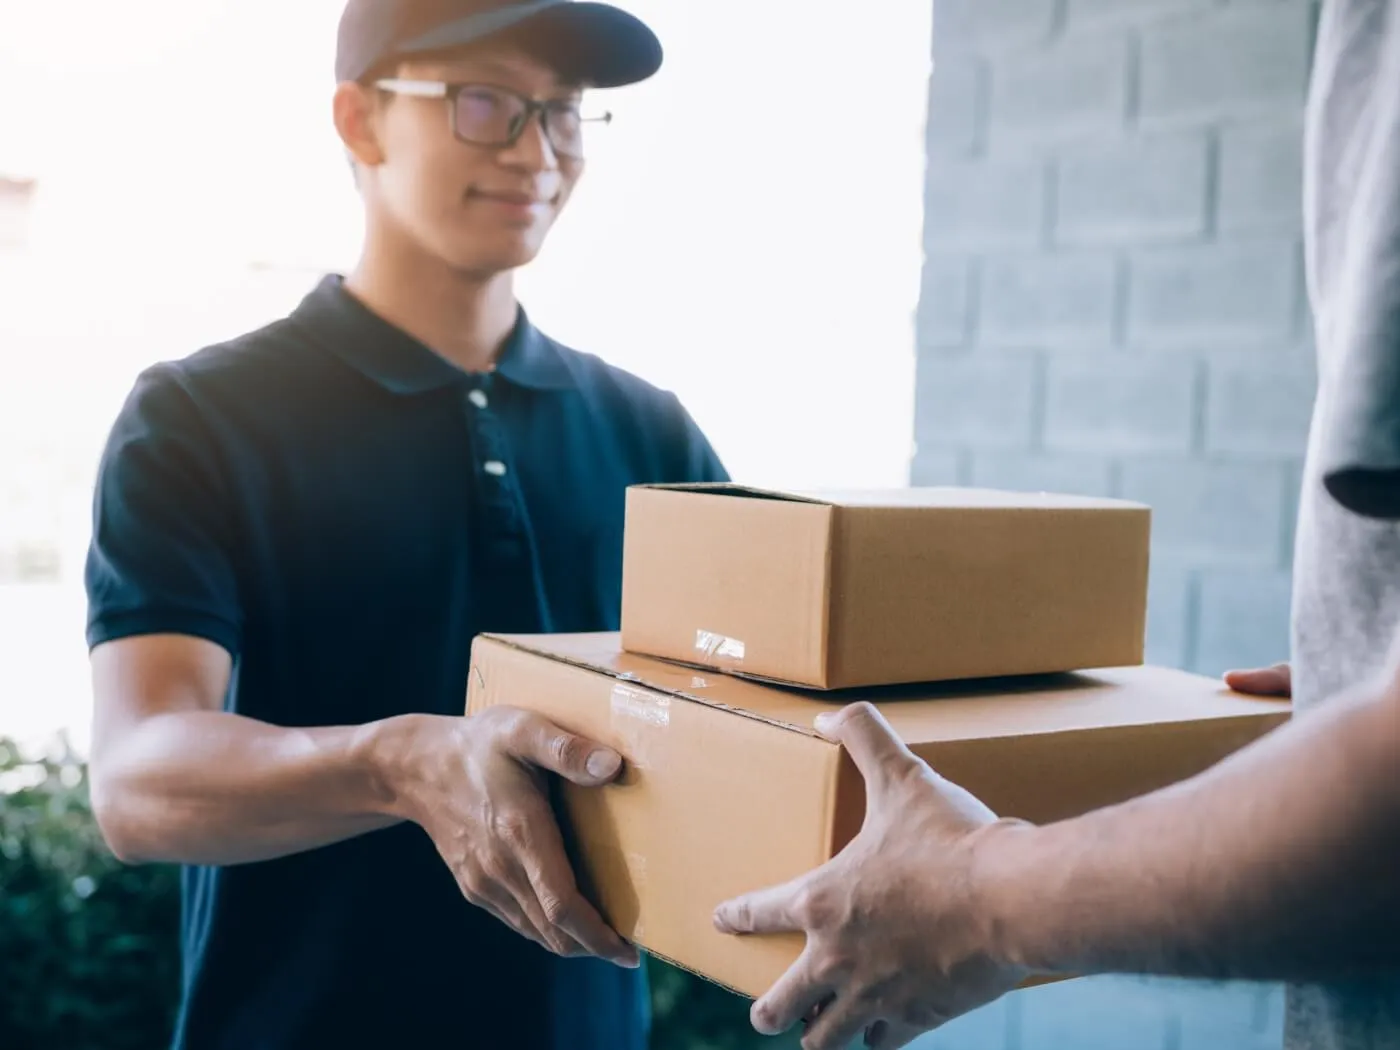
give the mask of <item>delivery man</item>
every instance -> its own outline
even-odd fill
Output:
[[[1321,381],[1304,482],[1295,579],[1293,668],[1230,676],[1236,689],[1293,694],[1301,713],[1293,723],[1189,782],[1120,806],[1040,829],[1004,820],[911,756],[872,707],[850,707],[821,728],[851,751],[870,787],[866,826],[848,850],[814,874],[720,907],[716,923],[735,934],[805,930],[806,952],[753,1009],[756,1027],[774,1033],[808,1018],[805,1050],[837,1050],[864,1034],[866,1045],[888,1050],[1012,989],[1029,974],[1139,973],[1289,981],[1285,1034],[1287,1050],[1400,1050],[1400,473],[1400,5],[1389,0],[1326,0],[1322,7],[1306,133],[1306,232]]]
[[[658,70],[663,53],[651,30],[618,8],[563,0],[349,0],[339,32],[333,117],[364,197],[364,251],[351,274],[325,278],[291,315],[259,331],[143,373],[115,423],[101,462],[87,580],[94,689],[93,804],[105,837],[123,860],[183,864],[183,993],[174,1045],[183,1050],[304,1050],[311,1047],[472,1047],[520,1050],[642,1050],[648,1042],[648,997],[637,956],[580,896],[549,804],[549,777],[600,786],[619,773],[620,756],[515,709],[463,718],[471,641],[477,633],[616,630],[620,608],[624,490],[633,483],[724,480],[723,466],[676,397],[551,339],[532,324],[513,296],[512,272],[535,257],[580,177],[595,119],[586,90],[640,82]]]

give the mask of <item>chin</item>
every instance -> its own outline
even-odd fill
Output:
[[[493,238],[492,243],[486,244],[476,238],[472,243],[462,244],[445,254],[452,262],[455,269],[478,274],[490,274],[509,271],[528,265],[538,257],[543,245],[543,236],[522,236],[518,237]]]

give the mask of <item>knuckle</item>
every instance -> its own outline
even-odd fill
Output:
[[[557,894],[549,893],[541,896],[540,901],[542,910],[547,921],[554,925],[560,925],[571,921],[576,912],[576,905],[573,899]]]
[[[549,740],[547,749],[550,757],[559,768],[569,768],[582,765],[584,757],[582,742],[579,738],[568,733],[559,732],[552,735]]]
[[[529,820],[524,813],[513,810],[495,813],[491,819],[491,830],[494,837],[512,848],[522,848],[529,838]]]
[[[817,886],[809,884],[801,887],[797,892],[793,900],[792,909],[795,917],[801,925],[807,928],[818,928],[827,924],[831,916],[831,906],[830,895]]]
[[[820,985],[833,985],[839,983],[844,975],[849,969],[847,962],[840,953],[833,951],[827,951],[813,961],[810,972],[812,979]]]

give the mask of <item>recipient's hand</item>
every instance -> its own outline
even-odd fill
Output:
[[[579,892],[547,795],[546,775],[553,772],[581,786],[596,787],[614,780],[621,770],[621,757],[614,751],[563,730],[539,716],[511,707],[495,707],[468,718],[410,717],[402,721],[392,765],[398,773],[390,787],[398,814],[424,827],[468,899],[522,934],[561,956],[595,955],[631,968],[640,964],[636,950],[623,941]]]
[[[1225,676],[1226,684],[1236,691],[1252,695],[1291,698],[1291,666],[1287,663],[1281,663],[1269,668],[1254,670],[1228,672]]]
[[[818,721],[819,732],[846,747],[866,780],[867,810],[862,832],[830,863],[792,882],[721,905],[714,920],[721,931],[740,934],[804,931],[807,947],[796,963],[752,1008],[752,1021],[760,1033],[777,1034],[806,1019],[805,1050],[843,1050],[861,1032],[870,1047],[896,1048],[959,1015],[993,1000],[1020,984],[1027,974],[991,958],[989,924],[975,892],[978,852],[1000,835],[1018,833],[965,791],[942,779],[905,747],[875,708],[863,703]]]

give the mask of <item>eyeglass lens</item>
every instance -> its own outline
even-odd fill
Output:
[[[458,92],[456,100],[456,130],[459,137],[474,144],[486,146],[503,146],[513,142],[532,115],[529,103],[524,99],[509,92],[487,86],[466,86]],[[585,121],[576,102],[568,100],[546,103],[543,113],[546,131],[552,147],[558,153],[573,157],[581,157],[583,152],[583,129]]]

